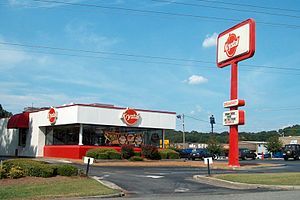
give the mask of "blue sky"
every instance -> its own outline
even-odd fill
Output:
[[[69,103],[107,103],[121,106],[148,109],[173,111],[186,115],[186,129],[206,132],[210,132],[209,117],[213,113],[218,124],[214,127],[217,132],[229,130],[222,125],[223,102],[229,100],[230,67],[220,69],[215,65],[216,55],[215,38],[219,33],[248,18],[253,18],[257,21],[256,44],[256,52],[253,58],[239,63],[239,99],[246,99],[246,106],[242,108],[246,111],[246,126],[240,126],[240,131],[249,131],[272,130],[300,123],[300,83],[300,36],[300,1],[291,1],[255,0],[251,1],[169,0],[156,1],[146,0],[132,1],[120,0],[56,0],[74,3],[73,5],[27,0],[0,0],[0,102],[6,110],[16,113],[21,112],[25,106],[56,106]],[[43,48],[36,48],[39,46],[60,48],[65,50]],[[179,120],[176,128],[181,129]],[[244,6],[239,4],[249,4]]]

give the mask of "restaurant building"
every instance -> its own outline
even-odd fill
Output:
[[[134,146],[136,151],[140,151],[141,144],[160,146],[160,140],[164,141],[164,137],[165,131],[175,129],[176,123],[176,113],[172,112],[125,108],[104,104],[71,104],[53,108],[44,108],[27,111],[13,116],[9,118],[0,119],[0,156],[48,157],[56,157],[80,159],[84,156],[87,150],[93,148],[105,148],[109,147],[119,150],[123,144],[129,144]]]

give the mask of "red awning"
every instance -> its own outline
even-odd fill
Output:
[[[8,122],[7,127],[8,129],[19,128],[29,128],[29,112],[25,112],[23,113],[22,113],[11,116]]]

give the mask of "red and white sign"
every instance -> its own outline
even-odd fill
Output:
[[[232,111],[227,111],[223,113],[223,124],[224,126],[239,125],[243,125],[245,122],[245,111],[243,110],[230,110]]]
[[[52,123],[52,125],[56,123],[57,117],[57,113],[55,109],[53,108],[51,108],[48,113],[48,118],[51,125]]]
[[[234,99],[234,100],[227,101],[223,103],[223,107],[226,108],[237,107],[246,105],[245,104],[245,100]]]
[[[122,115],[122,118],[125,123],[130,126],[132,126],[136,124],[139,120],[140,119],[140,115],[133,109],[128,109],[130,108],[126,109]]]
[[[218,67],[225,67],[233,62],[237,62],[248,58],[253,56],[255,52],[255,23],[253,19],[249,19],[219,34],[217,42],[217,63]]]

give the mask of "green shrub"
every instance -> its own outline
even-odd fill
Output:
[[[139,156],[134,156],[129,159],[131,161],[143,161],[143,158]]]
[[[141,152],[134,152],[134,156],[139,156],[140,157],[141,156]]]
[[[10,168],[9,175],[10,178],[15,179],[20,178],[25,176],[25,174],[22,168],[17,166],[12,166],[14,167]]]
[[[109,159],[121,159],[121,153],[117,152],[107,152]]]
[[[99,154],[101,154],[111,152],[116,152],[118,151],[112,148],[93,148],[95,149],[90,149],[86,152],[86,156],[89,157],[96,158],[94,159],[99,159],[98,156],[99,158]],[[107,159],[106,157],[105,159]]]
[[[66,176],[77,176],[78,174],[78,168],[74,166],[66,164],[61,164],[53,166],[55,170],[57,175]]]
[[[46,162],[33,160],[25,159],[17,159],[13,160],[7,160],[3,162],[3,169],[5,169],[8,173],[14,167],[18,167],[22,169],[24,173],[25,176],[45,177],[50,177],[54,176],[54,170],[51,165],[47,164]]]
[[[164,151],[159,151],[159,153],[161,157],[161,159],[168,159],[168,153]]]
[[[108,153],[98,153],[96,159],[108,159],[109,158]]]
[[[143,145],[142,148],[142,156],[143,156],[148,159],[157,160],[161,159],[161,157],[158,151],[158,148],[156,146],[148,145]]]
[[[174,151],[175,152],[169,152],[168,155],[168,159],[179,159],[180,158],[179,153]]]
[[[7,177],[7,173],[6,173],[5,169],[0,169],[0,179],[3,179]]]
[[[132,145],[122,145],[121,150],[121,154],[122,158],[127,159],[132,158],[130,157],[134,156],[134,149]]]

